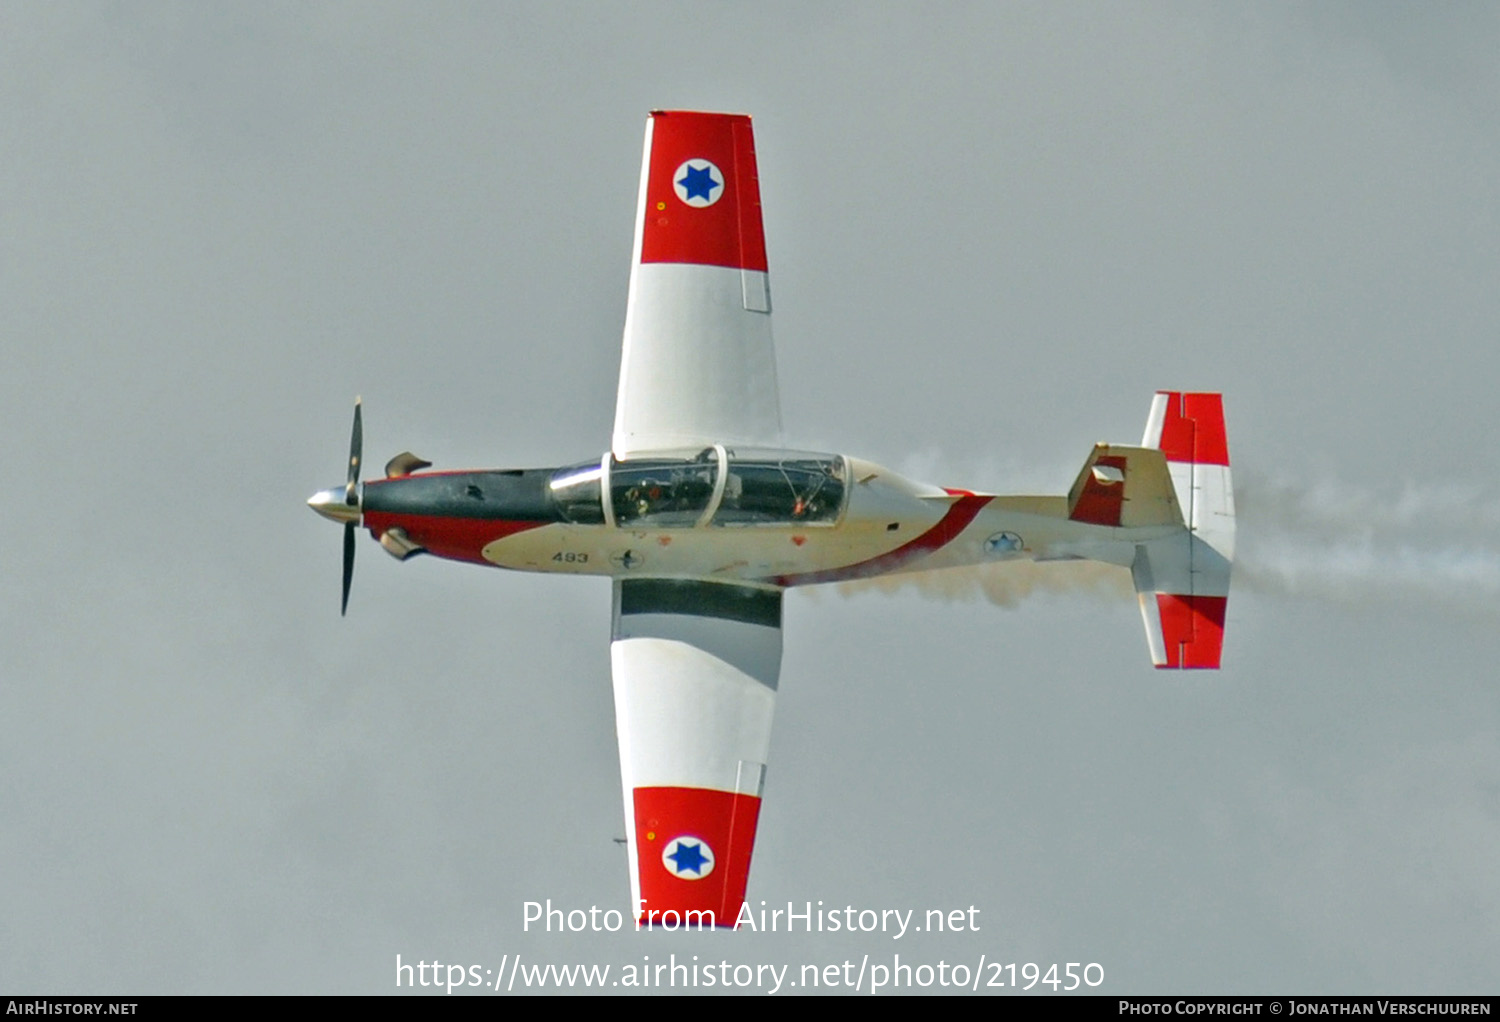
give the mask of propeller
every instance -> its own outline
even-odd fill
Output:
[[[341,614],[346,614],[352,579],[355,547],[355,532],[362,519],[362,500],[359,483],[362,448],[361,400],[356,398],[346,486],[320,491],[307,501],[308,505],[322,516],[344,525]]]
[[[357,510],[359,505],[357,492],[362,454],[362,430],[361,399],[356,397],[344,504]],[[355,551],[355,534],[357,518],[346,521],[344,528],[342,578],[341,617],[346,614],[352,579]]]
[[[356,543],[356,530],[363,520],[363,492],[360,486],[360,474],[362,459],[362,401],[356,398],[346,482],[345,486],[320,491],[306,502],[321,516],[344,525],[342,568],[341,616],[346,614],[351,587]],[[379,535],[381,546],[399,561],[426,551],[423,547],[411,540],[401,527],[390,527]],[[408,450],[397,455],[385,466],[388,479],[400,479],[431,464]]]

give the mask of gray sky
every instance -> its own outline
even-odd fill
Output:
[[[35,992],[390,992],[402,961],[641,964],[675,955],[753,964],[1022,962],[1099,962],[1106,992],[1495,992],[1500,985],[1500,538],[1495,382],[1500,364],[1500,14],[1492,4],[1019,5],[363,4],[9,4],[0,9],[0,418],[9,456],[0,502],[0,990]],[[948,599],[916,587],[790,595],[780,699],[750,899],[865,909],[980,908],[977,934],[523,934],[522,902],[625,910],[628,894],[608,666],[609,585],[390,559],[362,538],[349,618],[338,619],[339,532],[301,506],[308,493],[341,480],[353,395],[364,394],[368,462],[409,448],[447,468],[567,464],[608,446],[644,117],[659,106],[745,111],[755,115],[788,440],[874,459],[941,484],[1004,492],[1065,490],[1095,440],[1136,441],[1155,388],[1223,390],[1240,501],[1241,549],[1221,673],[1153,672],[1133,600],[1112,591],[1047,591],[997,607],[973,579]]]

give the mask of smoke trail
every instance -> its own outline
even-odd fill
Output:
[[[1027,598],[1040,594],[1086,594],[1114,599],[1133,597],[1129,570],[1117,566],[1085,561],[1030,562],[1013,561],[938,570],[891,575],[841,583],[836,587],[842,595],[876,592],[887,594],[915,592],[928,597],[954,601],[986,600],[1000,607],[1014,607]]]
[[[1310,484],[1237,472],[1236,497],[1239,530],[1234,586],[1267,595],[1312,598],[1353,606],[1381,603],[1416,603],[1487,616],[1500,612],[1500,493],[1476,486],[1411,484],[1383,492],[1326,479]]]

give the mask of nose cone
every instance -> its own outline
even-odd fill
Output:
[[[351,504],[346,502],[346,489],[342,487],[320,491],[307,500],[308,506],[327,519],[340,523],[357,523],[361,516],[361,509],[358,502]]]

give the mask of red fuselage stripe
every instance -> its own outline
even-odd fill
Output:
[[[849,580],[881,574],[940,549],[958,537],[993,498],[960,491],[950,491],[959,494],[942,519],[926,532],[898,548],[870,559],[840,568],[797,575],[779,576],[768,580],[777,585],[788,586]]]
[[[364,525],[377,539],[387,530],[396,527],[403,529],[410,540],[434,556],[480,564],[491,564],[482,555],[483,548],[493,541],[553,523],[545,521],[482,519],[400,513],[365,512]]]

